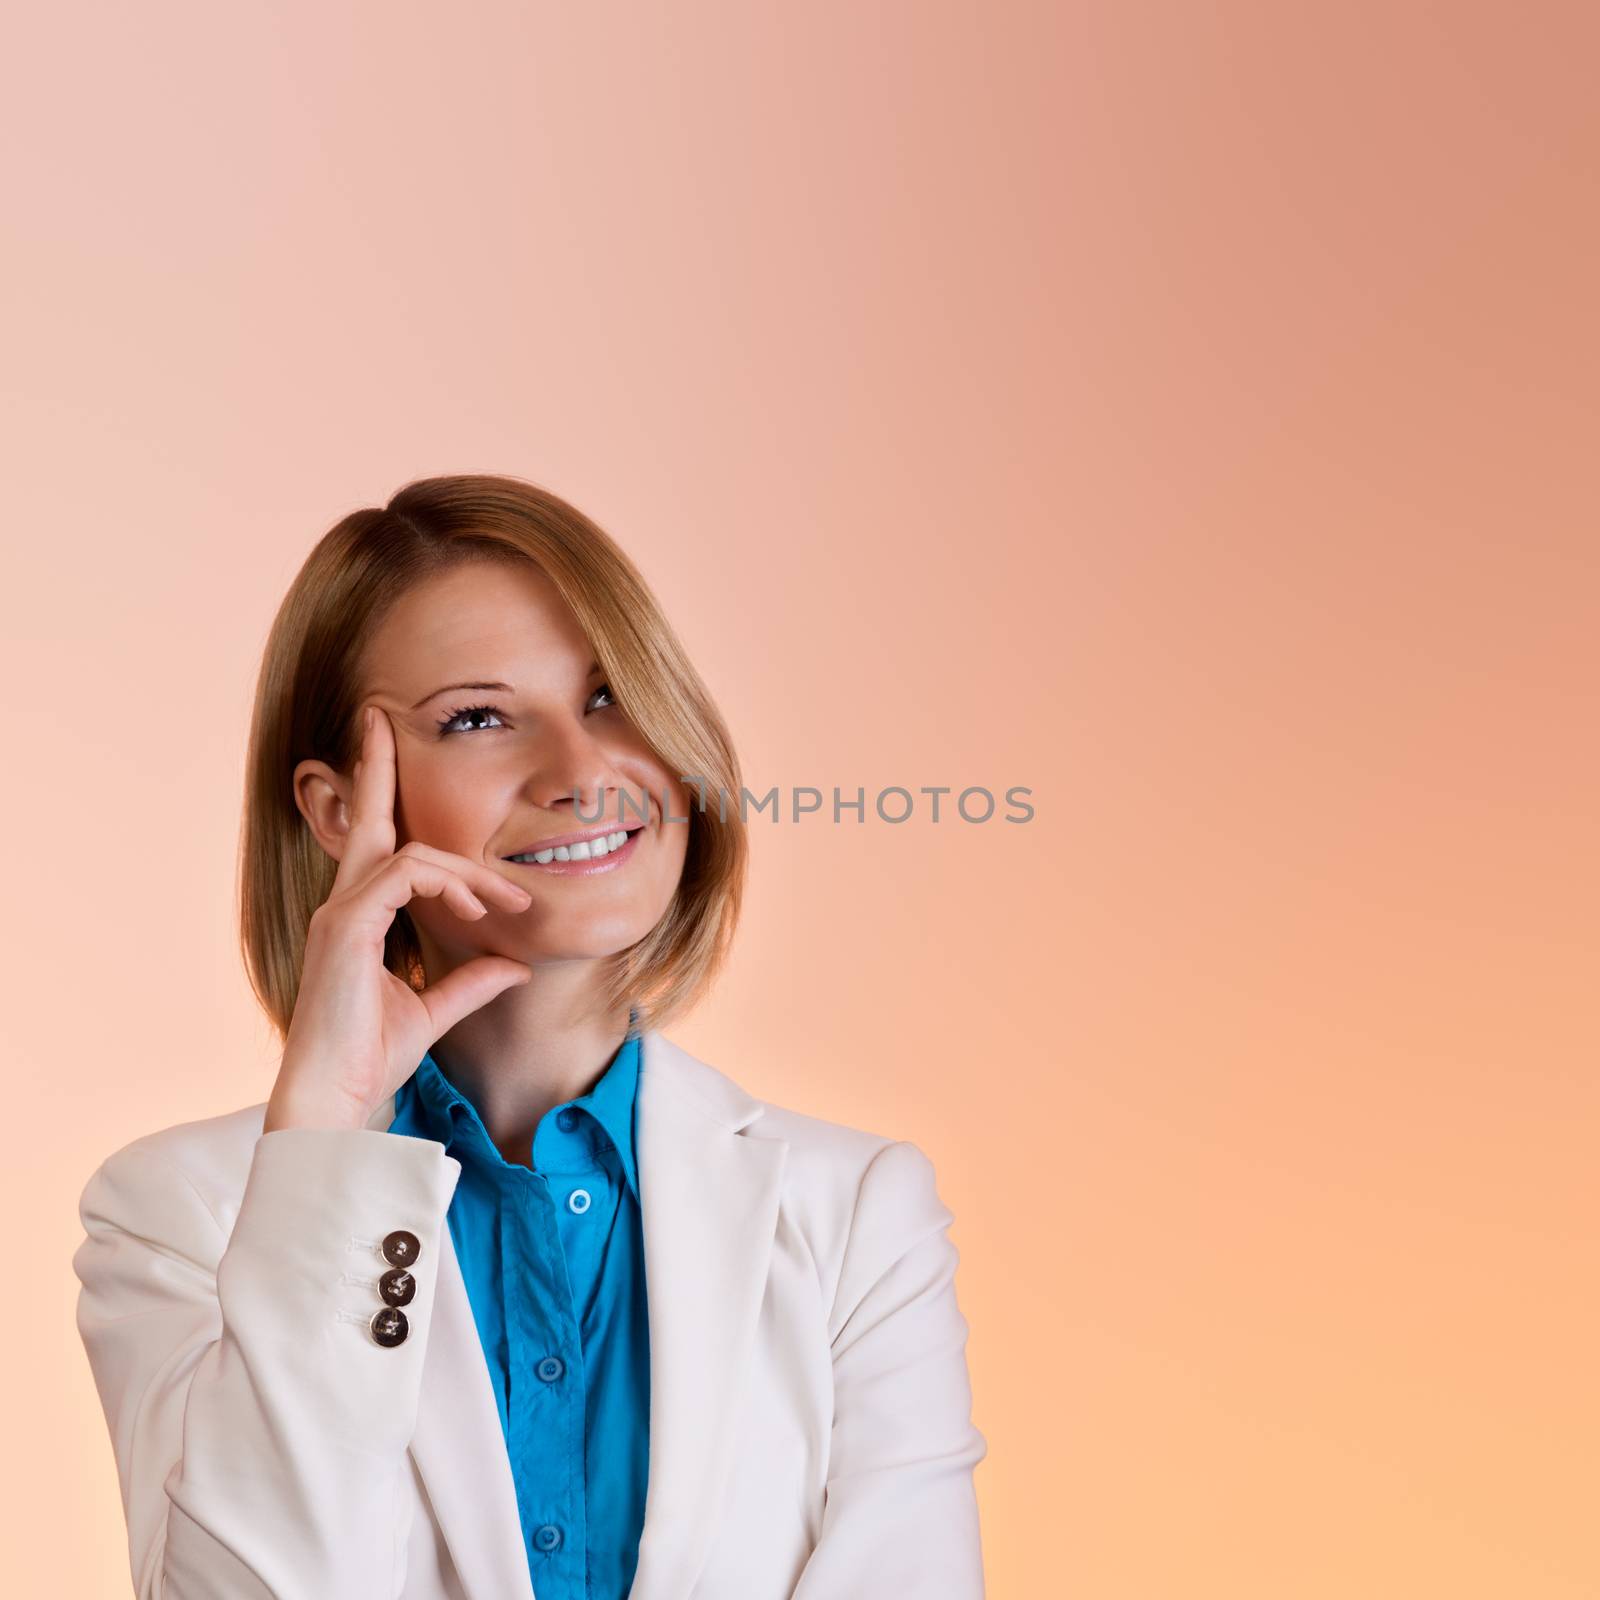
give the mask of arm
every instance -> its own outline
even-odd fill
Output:
[[[240,1210],[229,1236],[183,1173],[140,1140],[109,1157],[88,1181],[79,1204],[86,1236],[72,1260],[81,1285],[77,1319],[110,1430],[126,1516],[134,1591],[140,1600],[391,1600],[403,1582],[402,1468],[415,1422],[445,1215],[461,1168],[439,1143],[375,1131],[293,1127],[266,1133],[257,1142]],[[366,1319],[383,1306],[375,1280],[390,1267],[375,1245],[399,1229],[419,1239],[406,1339],[388,1348],[375,1341]]]
[[[980,1600],[985,1590],[973,1470],[988,1452],[985,1438],[971,1422],[971,1390],[965,1355],[968,1326],[957,1305],[953,1279],[959,1255],[946,1230],[953,1217],[938,1199],[933,1165],[915,1145],[902,1141],[883,1148],[868,1166],[858,1198],[830,1320],[835,1398],[826,1498],[821,1533],[791,1600],[879,1600],[886,1595],[916,1596],[920,1600]]]

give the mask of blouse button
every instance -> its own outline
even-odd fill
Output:
[[[564,1362],[558,1357],[550,1356],[541,1360],[537,1365],[536,1370],[537,1374],[542,1381],[553,1382],[562,1376],[565,1369]]]
[[[571,1107],[565,1107],[557,1113],[557,1125],[564,1131],[570,1131],[577,1125],[578,1115],[575,1109]]]
[[[560,1528],[553,1525],[542,1525],[535,1530],[534,1541],[537,1548],[542,1551],[551,1551],[558,1547],[562,1540],[562,1534]]]
[[[575,1190],[569,1195],[568,1202],[569,1210],[576,1214],[582,1214],[590,1208],[591,1198],[589,1191],[580,1188]]]

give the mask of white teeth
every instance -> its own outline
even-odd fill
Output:
[[[629,837],[627,830],[620,830],[611,834],[580,842],[569,847],[565,845],[508,858],[516,862],[545,864],[553,860],[580,860],[597,859],[621,847]]]

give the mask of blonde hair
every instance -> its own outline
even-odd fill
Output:
[[[252,713],[239,858],[240,937],[244,963],[255,994],[281,1038],[286,1036],[297,998],[310,917],[330,892],[336,870],[294,802],[291,777],[299,761],[316,758],[348,774],[359,751],[359,673],[369,643],[391,606],[416,582],[467,562],[531,563],[546,574],[580,621],[618,703],[656,755],[682,781],[697,780],[682,874],[672,903],[648,935],[612,958],[601,1000],[607,1011],[629,1005],[634,1032],[657,1027],[696,1002],[722,966],[737,922],[747,867],[748,837],[740,806],[719,803],[742,792],[738,759],[723,719],[641,575],[620,547],[589,518],[547,489],[507,476],[455,475],[414,480],[382,507],[355,511],[335,524],[313,548],[282,601],[265,646]],[[385,966],[416,989],[426,981],[415,926],[402,907],[386,936]]]

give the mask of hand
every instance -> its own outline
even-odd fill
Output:
[[[301,979],[278,1078],[268,1104],[263,1132],[290,1125],[362,1129],[374,1110],[410,1076],[432,1043],[463,1017],[533,974],[525,963],[498,956],[474,957],[419,993],[384,966],[385,936],[397,911],[415,896],[441,897],[454,914],[473,921],[487,914],[486,899],[512,912],[525,911],[533,899],[527,891],[480,862],[414,841],[395,851],[394,801],[396,785],[395,740],[388,714],[378,707],[366,708],[361,758],[356,762],[349,832],[329,896],[310,918]]]

